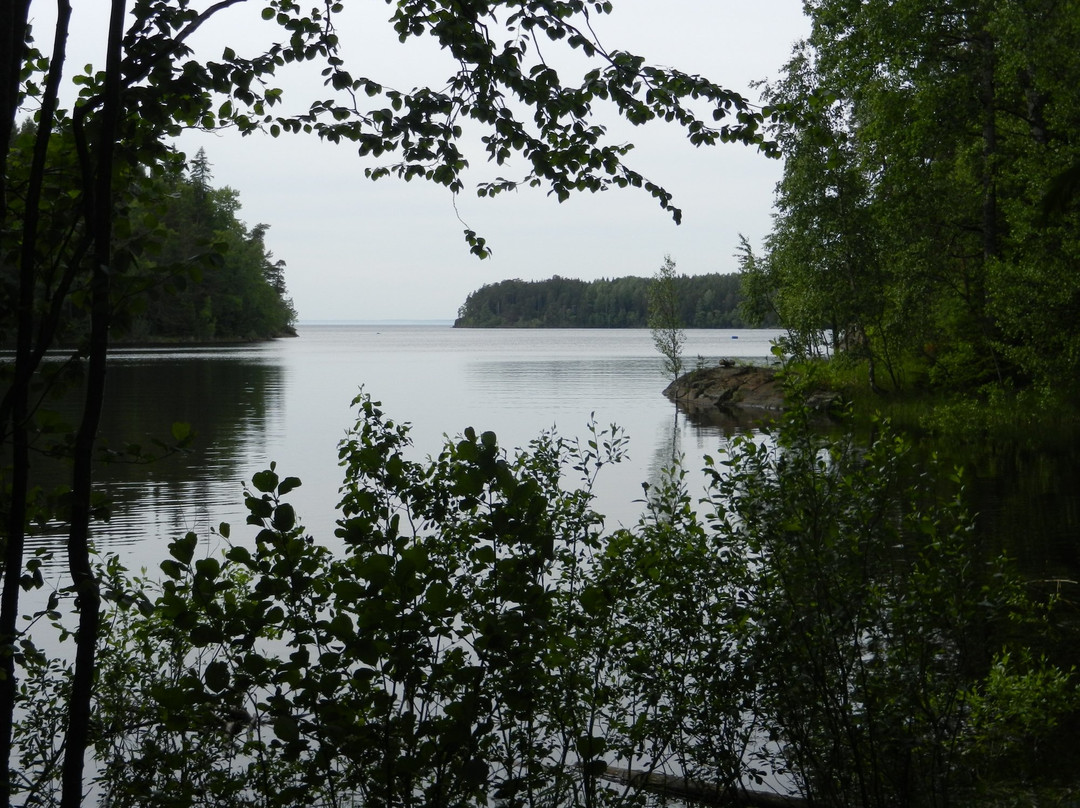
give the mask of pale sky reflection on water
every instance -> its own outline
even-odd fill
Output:
[[[447,437],[459,436],[467,427],[494,431],[505,450],[522,447],[553,426],[563,438],[587,440],[590,418],[602,430],[616,423],[629,437],[627,461],[603,470],[597,483],[598,509],[609,517],[608,527],[633,523],[641,511],[642,481],[655,481],[675,450],[685,454],[695,497],[702,492],[701,457],[722,450],[725,426],[691,422],[660,394],[666,382],[648,330],[479,330],[429,326],[301,326],[299,337],[251,347],[117,353],[110,371],[109,403],[102,439],[114,447],[167,435],[174,420],[189,421],[198,435],[192,451],[146,465],[110,465],[99,468],[98,481],[116,502],[112,519],[93,528],[100,549],[118,552],[134,567],[156,570],[170,542],[192,529],[213,544],[212,530],[223,520],[232,524],[234,541],[250,540],[253,530],[246,527],[241,486],[274,461],[281,476],[298,476],[304,484],[288,497],[316,540],[332,546],[342,473],[336,449],[357,416],[349,404],[363,387],[395,422],[412,424],[412,460],[437,455]],[[689,331],[685,355],[693,363],[699,353],[709,361],[725,356],[763,361],[779,331]],[[56,545],[58,536],[39,540]]]

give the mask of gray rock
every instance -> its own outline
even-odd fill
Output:
[[[691,410],[699,410],[717,407],[724,409],[741,408],[771,411],[783,410],[784,400],[783,386],[777,368],[745,365],[733,365],[723,361],[719,366],[694,370],[675,380],[663,391],[664,395]],[[826,410],[836,402],[837,395],[828,391],[812,394],[807,403],[815,410]]]

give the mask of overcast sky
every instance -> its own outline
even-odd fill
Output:
[[[769,229],[773,192],[781,164],[736,143],[695,150],[677,127],[660,124],[624,131],[637,148],[627,157],[631,165],[672,192],[685,217],[678,227],[646,192],[629,189],[577,196],[561,204],[537,188],[480,200],[469,188],[455,200],[446,190],[417,181],[367,180],[353,146],[324,144],[313,138],[190,133],[179,144],[190,155],[203,146],[213,167],[214,185],[229,185],[239,192],[244,222],[270,224],[267,245],[287,266],[287,283],[302,320],[452,319],[471,290],[506,278],[541,279],[556,275],[583,279],[652,274],[669,253],[682,273],[732,272],[740,232],[757,244]],[[636,51],[652,63],[679,67],[756,98],[749,82],[777,77],[795,42],[809,31],[799,0],[614,0],[615,12],[594,25],[606,47]],[[355,0],[339,26],[350,70],[404,90],[422,84],[441,85],[448,72],[436,49],[398,44],[386,20],[392,11],[382,0]],[[227,10],[201,32],[196,51],[219,56],[222,43],[235,47],[270,29],[258,20],[261,2]],[[75,4],[71,63],[97,62],[105,5],[101,0]],[[296,97],[326,95],[316,76],[284,76],[284,89]],[[458,217],[487,239],[494,255],[483,262],[469,254]],[[493,176],[478,150],[470,151],[476,181]],[[47,42],[44,27],[37,28],[39,43]]]

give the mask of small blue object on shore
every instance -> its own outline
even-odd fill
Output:
[[[731,339],[739,339],[739,336],[737,335],[733,335],[732,334]]]

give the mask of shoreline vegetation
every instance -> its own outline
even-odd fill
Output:
[[[297,329],[291,325],[282,328],[279,332],[246,337],[234,336],[210,337],[176,336],[139,339],[122,336],[116,337],[112,341],[116,351],[150,349],[164,349],[176,347],[220,347],[249,345],[276,339],[291,339],[299,336]],[[79,346],[76,342],[58,344],[54,350],[61,351],[77,350]],[[0,352],[7,351],[9,347],[3,347]]]
[[[960,378],[942,345],[929,345],[915,356],[891,357],[885,373],[875,330],[858,327],[839,331],[788,327],[786,335],[775,348],[786,369],[806,378],[812,392],[811,408],[822,412],[847,407],[859,422],[887,416],[900,427],[965,443],[991,438],[1034,445],[1059,433],[1063,424],[1074,436],[1080,427],[1080,412],[1069,395],[1069,381],[1029,378],[1016,374],[1004,379]],[[634,276],[586,281],[557,276],[537,282],[512,279],[486,285],[469,295],[453,328],[648,328],[649,294],[655,279]],[[685,329],[787,327],[779,309],[761,307],[760,267],[750,255],[741,273],[673,277],[679,308],[677,320]],[[783,385],[771,382],[768,394],[752,393],[738,374],[724,367],[729,360],[722,359],[719,367],[699,368],[677,377],[663,394],[692,410],[781,410]]]
[[[944,390],[923,386],[908,390],[872,390],[866,382],[865,367],[861,369],[847,356],[809,360],[786,360],[782,365],[762,366],[728,359],[683,373],[662,390],[662,394],[688,412],[706,415],[713,411],[766,416],[784,411],[787,380],[794,380],[808,410],[860,425],[886,419],[907,433],[931,437],[939,444],[982,446],[985,450],[997,445],[1025,446],[1030,448],[1077,441],[1080,436],[1080,412],[1073,402],[1038,389]]]
[[[300,336],[295,326],[289,325],[276,332],[257,336],[240,337],[236,336],[226,336],[214,338],[201,338],[178,336],[165,338],[161,337],[146,339],[128,339],[123,337],[117,338],[113,342],[117,350],[164,348],[179,346],[193,347],[208,346],[248,345],[276,339],[290,339]]]
[[[653,278],[631,276],[587,281],[554,275],[551,279],[535,281],[512,279],[485,285],[470,294],[459,310],[454,328],[649,328],[649,296]],[[679,308],[678,318],[684,328],[745,328],[757,326],[742,314],[743,295],[740,274],[711,273],[697,276],[678,275],[672,279]],[[761,328],[775,325],[774,318],[766,317],[761,320]]]

